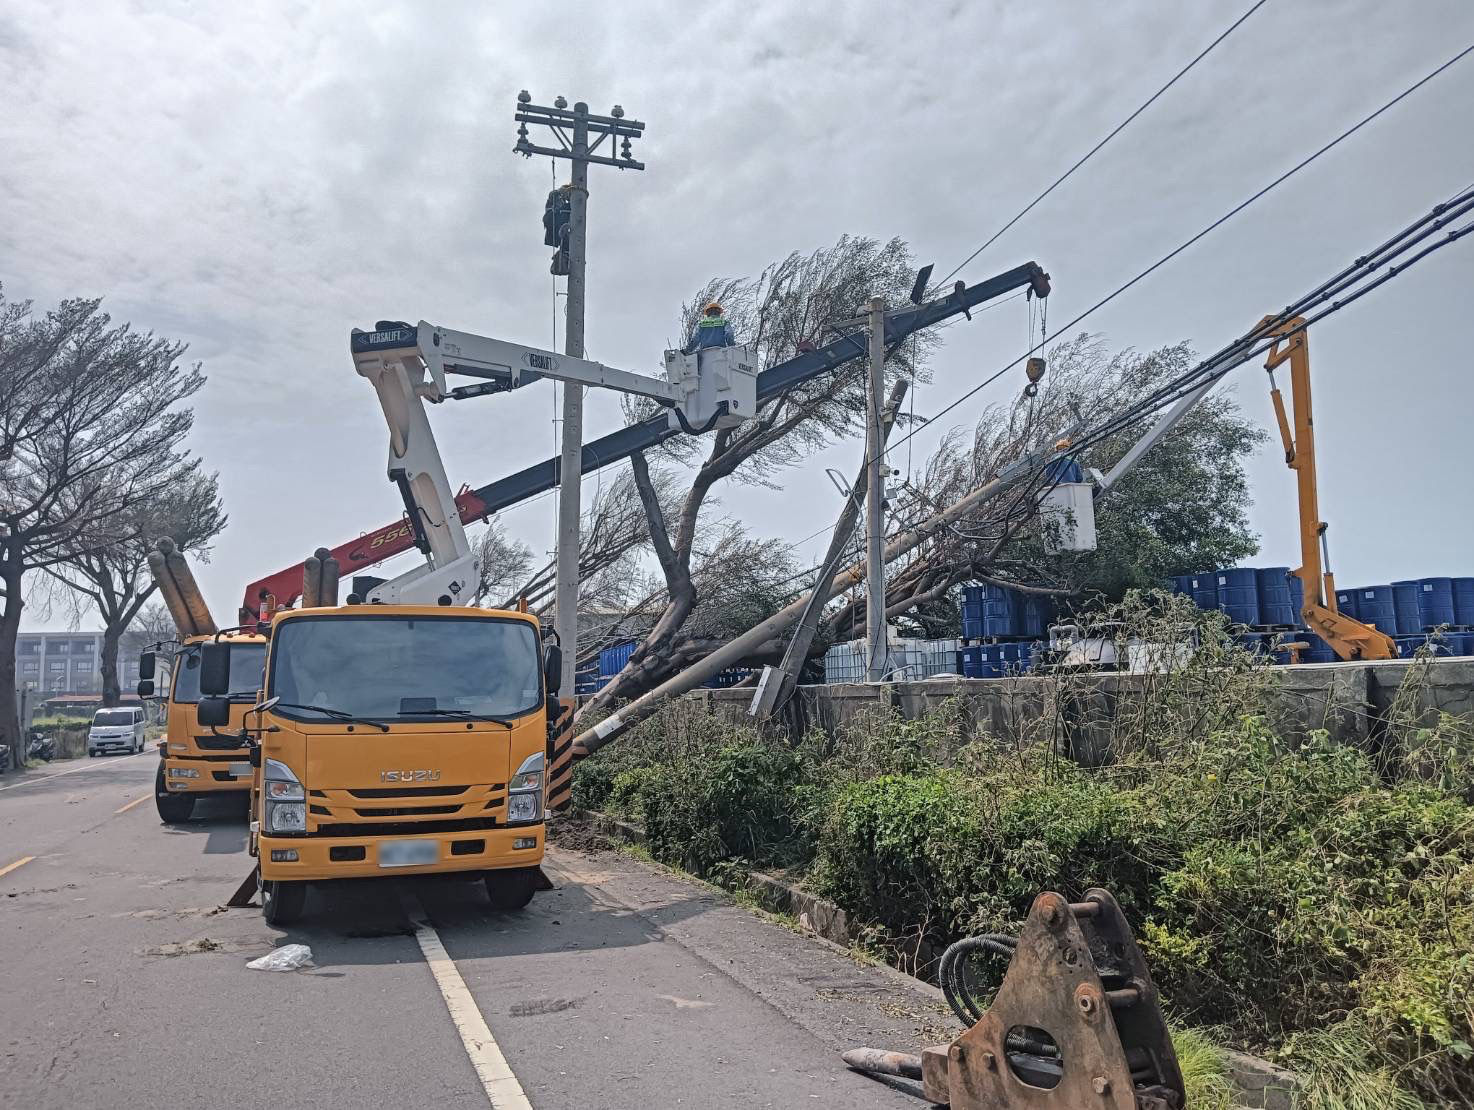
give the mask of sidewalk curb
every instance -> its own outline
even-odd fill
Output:
[[[855,941],[845,909],[768,872],[748,871],[748,889],[767,910],[796,917],[804,934],[848,954]],[[1230,1049],[1221,1049],[1229,1079],[1238,1093],[1235,1110],[1292,1110],[1296,1075],[1264,1059]],[[596,830],[624,842],[645,846],[648,841],[644,830],[636,825],[597,811],[570,809],[567,816],[588,820]],[[880,961],[875,968],[896,979],[904,988],[926,994],[938,1003],[944,1000],[939,988]]]

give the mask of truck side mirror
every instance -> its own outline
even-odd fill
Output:
[[[555,644],[546,646],[544,660],[544,674],[546,690],[549,696],[556,696],[560,693],[562,662],[562,655],[561,648]]]
[[[154,681],[150,678],[143,678],[138,682],[136,690],[137,696],[141,699],[151,699],[154,695]]]
[[[139,658],[139,666],[138,671],[140,680],[151,680],[155,677],[156,669],[156,654],[153,650],[142,651]]]
[[[223,695],[229,692],[230,648],[228,644],[213,641],[201,645],[200,680],[199,685],[203,695]]]
[[[228,724],[230,712],[230,703],[225,697],[217,696],[202,697],[197,706],[197,718],[200,726],[216,728]]]

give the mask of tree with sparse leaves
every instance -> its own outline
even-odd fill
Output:
[[[157,587],[147,566],[147,555],[158,537],[171,537],[180,551],[189,553],[201,561],[208,561],[211,541],[222,532],[227,522],[218,488],[218,475],[202,472],[197,458],[182,462],[156,498],[138,505],[108,524],[109,530],[123,529],[122,537],[99,547],[85,547],[57,564],[46,567],[48,574],[71,595],[73,614],[78,617],[89,607],[99,615],[104,626],[101,653],[103,706],[116,706],[121,700],[118,665],[120,640]]]
[[[180,364],[185,345],[114,323],[95,299],[68,300],[39,317],[29,302],[6,301],[0,291],[0,741],[19,751],[14,663],[16,638],[25,604],[28,574],[53,568],[127,539],[131,517],[162,497],[188,457],[182,445],[192,425],[193,412],[183,404],[205,384],[199,367]]]
[[[750,539],[743,531],[702,520],[713,488],[725,479],[776,487],[779,474],[836,440],[852,437],[862,429],[866,406],[866,367],[862,358],[787,391],[763,404],[755,418],[738,427],[718,430],[711,438],[676,437],[650,453],[631,456],[632,474],[643,503],[650,540],[663,578],[664,594],[653,621],[624,668],[584,709],[598,711],[618,700],[637,696],[703,655],[733,631],[702,627],[703,599],[708,616],[719,610],[718,600],[741,588],[745,616],[755,621],[782,604],[778,580],[791,577],[782,545]],[[687,335],[706,303],[720,303],[740,342],[755,346],[759,366],[773,366],[811,345],[821,346],[838,337],[873,295],[895,306],[907,301],[915,274],[905,243],[844,236],[833,247],[788,256],[753,279],[712,280],[683,306],[678,331]],[[887,365],[890,375],[919,376],[932,340],[922,334],[893,351]],[[671,499],[672,465],[695,468],[683,494]],[[625,409],[632,419],[650,415],[650,403],[630,400]]]

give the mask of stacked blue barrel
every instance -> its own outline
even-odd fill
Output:
[[[1400,655],[1410,656],[1426,643],[1439,655],[1474,655],[1474,578],[1433,577],[1361,587],[1343,588],[1336,590],[1337,611],[1383,631],[1397,641]],[[1294,632],[1296,639],[1311,645],[1301,656],[1307,662],[1335,661],[1336,656],[1328,644],[1303,628],[1300,612],[1303,606],[1303,583],[1285,567],[1233,568],[1173,577],[1168,585],[1174,592],[1192,597],[1198,608],[1222,610],[1233,623],[1242,627],[1235,637],[1250,650],[1259,650],[1261,641],[1272,647],[1275,633]],[[1288,652],[1276,651],[1275,662],[1288,661]]]
[[[579,672],[580,681],[576,683],[578,693],[593,693],[603,688],[611,679],[622,671],[635,651],[637,642],[632,639],[605,646],[600,652],[596,674],[591,674],[588,682],[582,681],[583,671]],[[752,669],[737,667],[724,670],[702,684],[705,688],[729,688],[737,685],[752,674]]]
[[[1054,618],[1054,607],[1049,597],[990,584],[963,587],[962,636],[964,643],[959,652],[959,664],[964,677],[998,677],[1030,670],[1039,644],[1048,636],[1048,626]]]

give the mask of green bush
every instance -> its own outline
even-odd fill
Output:
[[[844,907],[882,946],[909,952],[975,932],[1014,930],[1041,889],[1074,896],[1104,885],[1122,902],[1172,1012],[1257,1050],[1278,1044],[1283,1060],[1308,1075],[1307,1108],[1474,1105],[1474,723],[1423,709],[1427,668],[1413,668],[1387,720],[1377,756],[1333,744],[1323,732],[1287,745],[1263,716],[1276,674],[1232,645],[1212,617],[1194,617],[1180,605],[1133,598],[1120,611],[1132,620],[1172,627],[1197,619],[1205,647],[1185,668],[1144,682],[1140,696],[1117,698],[1102,768],[1084,769],[1059,755],[1073,740],[1060,729],[1061,706],[1044,697],[1025,743],[1004,747],[980,732],[960,701],[910,723],[889,710],[865,716],[836,736],[814,733],[793,744],[685,705],[673,706],[575,772],[579,802],[641,821],[655,857],[720,880],[742,865],[803,867],[809,884]]]
[[[712,874],[717,865],[737,858],[759,866],[796,862],[796,785],[802,774],[798,757],[790,750],[760,742],[723,746],[696,762],[682,762],[649,769],[637,790],[649,849],[656,858],[704,876]]]

